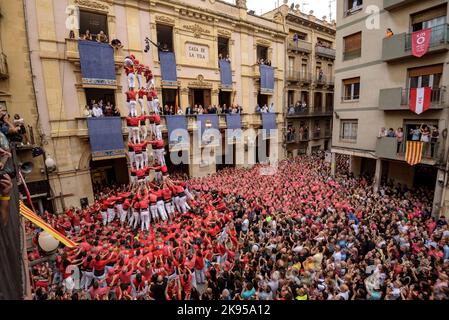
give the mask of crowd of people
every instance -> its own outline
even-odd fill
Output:
[[[392,128],[387,129],[384,127],[381,128],[378,135],[379,138],[384,137],[396,138],[397,144],[397,153],[405,152],[405,141],[419,141],[424,143],[423,149],[423,153],[425,156],[434,157],[437,150],[438,140],[439,142],[440,133],[437,125],[432,125],[423,124],[410,127],[408,132],[404,136],[404,131],[402,127],[399,127],[396,131]]]
[[[103,100],[96,101],[95,99],[91,100],[89,104],[85,106],[84,115],[86,117],[120,117],[120,112],[118,108],[109,101],[108,100],[105,104]]]
[[[84,33],[80,35],[80,39],[88,41],[96,41],[96,42],[109,44],[114,48],[118,50],[119,49],[124,47],[119,39],[112,39],[110,42],[108,35],[102,30],[97,34],[92,34],[88,28]],[[75,32],[72,30],[69,35],[70,38],[73,39],[75,38]]]
[[[138,186],[105,191],[91,208],[71,210],[60,216],[45,213],[45,219],[78,243],[77,249],[60,248],[56,262],[45,262],[32,266],[34,299],[100,299],[177,300],[181,299],[204,300],[357,300],[361,299],[384,300],[449,299],[448,275],[449,269],[449,231],[446,218],[431,218],[431,192],[423,189],[412,190],[402,185],[385,185],[375,192],[369,179],[338,173],[336,177],[330,177],[330,168],[321,155],[299,157],[279,162],[274,175],[260,175],[261,164],[250,169],[228,168],[208,177],[192,179],[186,182],[168,179],[160,187],[176,192],[178,186],[188,193],[185,209],[178,207],[179,199],[168,205],[174,209],[166,220],[155,218],[148,228],[135,228],[133,217],[146,216],[146,210],[132,207],[147,189]],[[104,223],[104,214],[116,213],[120,216],[128,206],[124,221],[114,218]],[[29,259],[34,260],[42,256],[37,247]],[[117,201],[116,196],[126,200],[112,204],[100,199],[105,198]],[[339,165],[346,169],[347,161],[339,159]],[[151,193],[157,188],[148,183]]]
[[[239,114],[243,113],[243,107],[237,104],[232,104],[231,106],[227,106],[227,104],[217,105],[211,105],[203,107],[201,104],[194,104],[193,107],[189,105],[185,108],[185,112],[182,108],[176,108],[175,106],[166,104],[162,110],[161,109],[161,114],[166,115],[186,115],[209,114]]]

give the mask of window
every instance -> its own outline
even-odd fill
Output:
[[[290,74],[292,74],[294,70],[294,60],[296,60],[292,57],[289,57],[288,59],[288,63],[289,67],[288,70]]]
[[[288,106],[290,106],[294,105],[295,101],[294,103],[294,91],[290,90],[288,92]]]
[[[303,80],[306,80],[307,78],[308,69],[307,64],[308,66],[308,61],[304,59],[302,60],[301,71],[301,76]]]
[[[355,78],[343,80],[343,89],[344,87],[343,99],[344,101],[357,100],[359,99],[360,91],[360,77],[356,77],[358,78]]]
[[[173,29],[171,26],[163,25],[158,24],[156,27],[157,35],[157,40],[158,44],[162,50],[166,50],[172,52],[174,52],[173,41]]]
[[[258,61],[263,58],[265,60],[269,59],[268,58],[268,47],[263,46],[259,45],[257,45],[257,59]]]
[[[317,45],[323,47],[328,48],[332,48],[332,42],[329,41],[321,38],[317,38]]]
[[[361,48],[362,34],[363,33],[360,32],[347,36],[343,38],[344,44],[343,60],[348,60],[357,58],[361,57]]]
[[[360,11],[361,11],[363,4],[363,0],[345,0],[345,16],[348,16],[356,13]]]
[[[408,88],[403,91],[402,104],[407,106],[409,102],[409,88],[417,88],[428,87],[432,88],[431,101],[440,103],[442,100],[444,90],[441,87],[441,82],[443,71],[443,64],[434,65],[410,69],[408,71]]]
[[[224,37],[218,37],[218,53],[220,57],[220,55],[224,58],[226,58],[229,53],[229,39]]]
[[[107,15],[105,14],[94,13],[92,12],[80,10],[80,25],[79,34],[83,36],[86,32],[86,30],[89,30],[93,37],[94,37],[102,31],[107,35],[108,35]]]
[[[103,105],[107,105],[108,103],[115,106],[115,92],[114,90],[106,89],[85,89],[86,99],[87,104],[92,108],[93,104],[102,102]]]
[[[357,139],[358,120],[342,120],[340,124],[340,140],[347,140],[356,141]]]
[[[297,38],[299,40],[306,41],[307,39],[307,34],[305,33],[299,32],[295,32],[290,36],[292,40],[295,40]]]
[[[446,4],[439,6],[411,15],[412,27],[412,32],[417,31],[428,28],[434,28],[446,24],[447,6]]]

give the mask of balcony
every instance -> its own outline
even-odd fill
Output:
[[[311,117],[331,117],[333,112],[333,110],[329,108],[327,108],[324,110],[320,108],[313,108],[315,109],[307,108],[303,108],[297,107],[291,110],[288,110],[287,114],[287,118],[297,118],[306,117],[304,118]]]
[[[417,0],[384,0],[384,9],[388,11],[392,10],[405,6],[414,2],[417,2]]]
[[[377,138],[376,147],[376,156],[380,158],[402,161],[405,161],[406,144],[404,143],[398,144],[396,137],[381,137]],[[434,165],[438,163],[442,154],[442,148],[440,148],[440,144],[438,141],[434,143],[424,143],[421,163],[430,165]]]
[[[313,135],[313,139],[316,140],[320,139],[321,138],[321,134],[320,130],[315,130],[317,131],[314,131]]]
[[[300,82],[305,83],[311,83],[312,79],[312,74],[309,72],[300,72]]]
[[[316,75],[315,78],[315,84],[323,86],[323,85],[332,86],[334,85],[334,78],[327,75]]]
[[[334,49],[318,45],[315,48],[315,53],[320,56],[322,57],[329,58],[334,60],[336,56],[336,50]]]
[[[67,38],[66,41],[66,54],[67,60],[72,61],[75,65],[79,66],[80,62],[80,57],[78,47],[78,40],[76,39],[71,39]],[[114,61],[116,69],[117,70],[123,66],[124,56],[123,51],[120,47],[120,49],[114,49]]]
[[[379,109],[384,111],[399,110],[409,110],[409,106],[410,88],[389,88],[387,89],[381,89],[379,93]],[[431,104],[430,109],[437,110],[443,109],[445,100],[446,92],[446,88],[440,88],[432,90],[431,100]]]
[[[0,53],[0,80],[8,79],[9,75],[7,62],[7,58],[5,54],[4,53]]]
[[[388,38],[383,38],[382,59],[385,62],[393,62],[414,57],[412,54],[412,33],[401,33]],[[446,24],[438,26],[432,28],[432,34],[427,55],[449,51],[448,30],[449,26]]]
[[[291,40],[288,41],[287,49],[292,52],[297,53],[302,53],[300,52],[307,53],[311,53],[312,51],[312,43],[301,40],[300,40],[296,42]]]
[[[289,70],[286,73],[286,80],[292,82],[296,82],[300,81],[301,77],[301,73],[299,71]]]

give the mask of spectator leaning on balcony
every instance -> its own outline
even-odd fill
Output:
[[[83,115],[86,117],[92,117],[92,112],[91,108],[87,105],[86,104],[84,110]]]
[[[418,125],[417,127],[416,125],[415,129],[410,129],[410,135],[412,136],[411,140],[414,141],[420,141],[421,133],[421,131]]]
[[[275,113],[274,103],[271,103],[269,108],[268,111],[270,113]]]
[[[101,107],[97,104],[95,104],[92,109],[92,116],[95,117],[102,117],[103,115],[103,111]]]
[[[386,38],[389,38],[393,36],[394,34],[393,32],[389,27],[386,31]]]
[[[395,137],[395,132],[393,128],[390,128],[387,133],[387,137]]]
[[[429,126],[425,125],[422,125],[420,131],[421,129],[421,141],[424,142],[424,154],[427,155],[428,155],[429,151],[429,144],[431,136],[431,134]]]
[[[402,150],[402,146],[404,137],[403,129],[402,128],[398,128],[395,133],[396,138],[397,142],[397,153],[398,153]]]
[[[93,39],[89,29],[87,29],[85,33],[82,37],[83,40],[87,40],[92,41]]]
[[[97,42],[106,43],[108,43],[108,38],[106,34],[105,34],[103,30],[97,35],[96,41],[97,39]]]
[[[14,126],[19,128],[19,132],[17,132],[21,135],[22,139],[22,142],[26,144],[29,144],[29,139],[26,130],[23,117],[22,119],[19,114],[15,114],[14,117],[14,121],[13,119]]]
[[[439,137],[439,133],[438,126],[437,127],[436,125],[432,127],[431,134],[431,155],[433,158],[435,151],[435,147],[438,141]]]

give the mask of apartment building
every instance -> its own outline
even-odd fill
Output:
[[[149,66],[154,75],[156,89],[161,105],[173,105],[184,110],[190,105],[209,105],[238,104],[244,108],[238,126],[244,129],[250,128],[258,129],[263,127],[262,115],[255,113],[255,105],[273,104],[276,112],[276,125],[283,126],[282,107],[284,82],[285,49],[284,41],[287,34],[283,30],[283,22],[249,13],[245,1],[237,1],[233,4],[217,0],[194,0],[190,1],[168,0],[24,0],[37,104],[46,154],[54,159],[57,168],[49,174],[50,185],[55,196],[56,209],[93,202],[95,185],[128,182],[129,161],[125,152],[113,153],[94,150],[91,131],[85,116],[85,106],[93,100],[107,102],[118,107],[122,116],[122,126],[123,140],[126,146],[127,129],[124,118],[127,114],[125,95],[128,85],[123,69],[124,58],[132,54],[142,63]],[[79,39],[87,30],[95,35],[103,31],[110,40],[118,39],[123,46],[99,59],[94,52],[108,53],[108,48],[103,44],[92,41],[86,46]],[[206,163],[174,166],[174,170],[182,170],[191,176],[199,176],[214,173],[220,165],[213,161]],[[261,88],[261,69],[257,63],[261,58],[271,61],[272,89]],[[219,64],[219,55],[230,58],[230,81],[224,85]],[[151,44],[146,48],[145,37],[172,54],[163,62],[161,51]],[[216,125],[222,133],[228,127],[228,118],[224,115],[220,115]],[[188,115],[186,128],[193,134],[197,117]],[[166,121],[162,118],[162,129],[169,156],[168,130]],[[281,159],[283,153],[282,138],[272,150],[277,149]],[[107,67],[108,79],[101,78],[97,70]],[[245,144],[245,159],[250,149]],[[91,74],[90,78],[86,76],[86,70]],[[189,157],[194,157],[191,150]],[[224,141],[223,148],[228,147]]]
[[[267,17],[281,14],[284,18],[285,29],[288,34],[286,41],[284,105],[285,127],[285,143],[288,156],[295,156],[299,154],[309,154],[319,150],[330,150],[331,143],[333,105],[334,99],[334,71],[335,49],[335,21],[328,21],[327,17],[318,18],[313,15],[313,10],[308,13],[300,12],[299,5],[293,6],[283,5],[278,8],[263,15]]]
[[[365,174],[373,177],[376,187],[390,181],[411,187],[427,186],[434,189],[434,201],[432,210],[434,214],[445,213],[448,207],[447,178],[447,153],[448,101],[446,88],[449,83],[448,58],[449,45],[447,17],[447,1],[435,0],[422,1],[398,0],[338,0],[337,5],[337,52],[335,66],[335,107],[333,119],[332,158],[333,162],[332,170],[335,174],[335,154],[343,154],[350,157],[350,171],[356,176]],[[418,115],[411,111],[412,102],[411,95],[415,88],[431,88],[430,109]],[[428,52],[419,58],[412,54],[412,33],[429,28],[432,30]],[[418,139],[424,141],[421,162],[413,166],[407,163],[405,157],[407,142]],[[430,139],[424,137],[417,129],[422,128],[426,135],[431,132]],[[394,136],[396,132],[403,131],[403,141]]]

